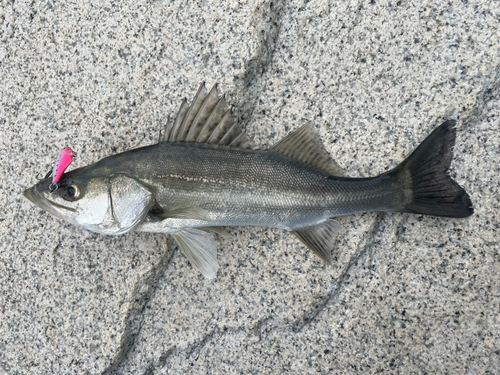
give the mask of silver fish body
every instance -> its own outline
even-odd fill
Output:
[[[224,146],[203,145],[175,142],[157,144],[103,159],[91,168],[93,175],[105,175],[112,169],[114,174],[128,176],[144,185],[153,195],[157,207],[155,213],[160,214],[179,211],[192,207],[200,208],[206,217],[201,219],[170,218],[172,232],[178,229],[190,227],[248,225],[266,226],[292,230],[320,222],[332,217],[360,212],[391,210],[402,205],[404,196],[391,179],[383,175],[375,178],[357,179],[330,176],[322,170],[300,163],[280,154],[269,151],[234,149]],[[75,171],[67,175],[69,179],[80,172]]]
[[[291,231],[326,262],[331,262],[330,251],[339,226],[333,217],[369,211],[410,212],[442,216],[465,217],[472,214],[472,205],[465,191],[446,174],[451,161],[455,133],[454,122],[448,121],[435,130],[410,157],[393,170],[373,178],[347,178],[324,149],[311,126],[302,127],[269,150],[256,150],[242,147],[243,135],[235,123],[228,117],[228,112],[215,87],[209,94],[202,86],[190,107],[183,103],[172,126],[168,127],[160,143],[107,157],[89,166],[64,173],[61,189],[55,193],[48,192],[49,180],[43,180],[25,192],[26,197],[52,214],[96,232],[107,234],[121,234],[132,230],[172,234],[193,265],[209,278],[215,277],[217,269],[216,249],[212,235],[204,231],[223,226],[250,225],[275,227]]]

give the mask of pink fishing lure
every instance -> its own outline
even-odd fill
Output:
[[[71,148],[67,147],[60,151],[58,155],[55,163],[53,169],[52,186],[57,187],[62,175],[71,163],[76,154]]]

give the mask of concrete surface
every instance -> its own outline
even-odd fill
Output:
[[[279,1],[0,1],[0,202],[0,374],[349,373],[498,374],[500,366],[500,119],[500,4],[496,1]],[[59,150],[68,145],[78,152],[77,167],[111,154],[155,142],[159,126],[174,114],[183,96],[192,97],[200,82],[218,83],[256,143],[268,147],[307,121],[314,122],[328,150],[352,176],[373,176],[396,165],[444,118],[458,118],[458,135],[451,175],[470,193],[476,212],[472,218],[460,220],[396,214],[366,214],[341,218],[342,229],[335,251],[335,267],[325,267],[289,233],[263,228],[230,228],[231,239],[219,239],[219,274],[212,282],[199,275],[165,235],[132,234],[116,237],[97,235],[55,219],[25,200],[21,192],[47,171]]]

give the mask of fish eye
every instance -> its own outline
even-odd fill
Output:
[[[82,193],[82,189],[80,185],[76,183],[71,183],[71,185],[66,186],[59,189],[60,193],[60,196],[64,199],[68,201],[76,201],[81,197]]]

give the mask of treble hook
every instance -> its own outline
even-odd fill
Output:
[[[39,179],[40,174],[38,173],[36,176],[37,180],[40,180],[38,181],[46,179],[51,176],[52,172],[52,170],[48,170],[50,171],[44,176],[46,177],[40,178]]]

